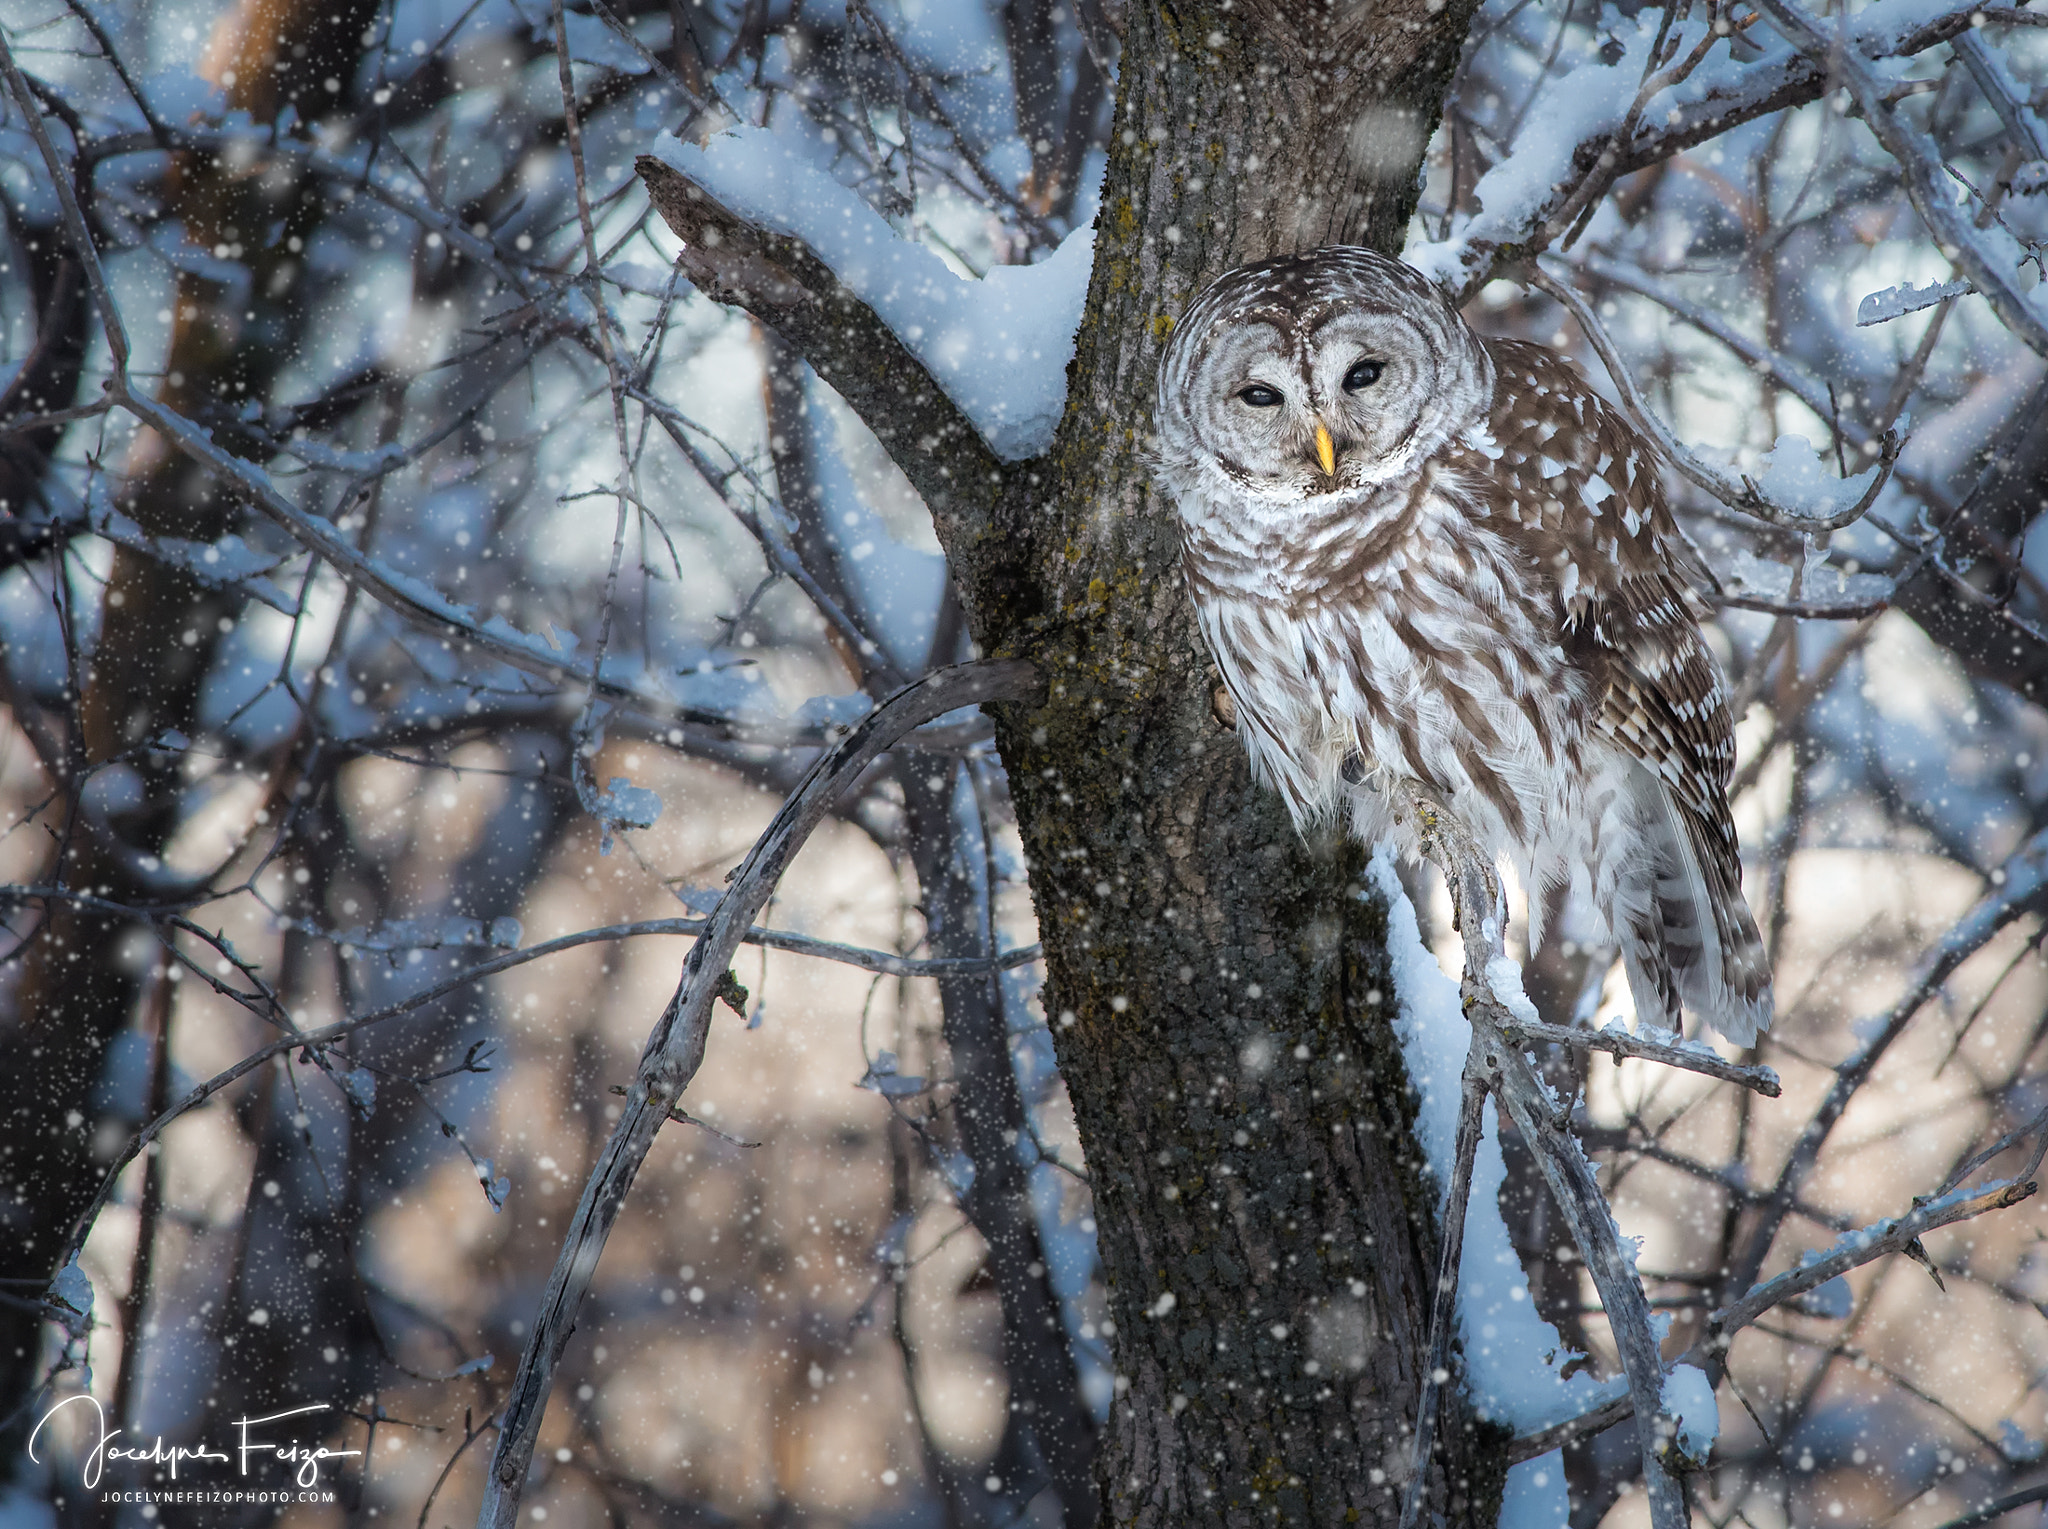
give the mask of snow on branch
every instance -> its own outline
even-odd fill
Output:
[[[733,210],[664,159],[642,154],[636,165],[656,208],[683,244],[678,263],[695,286],[714,300],[742,308],[781,334],[864,421],[910,480],[941,527],[973,534],[989,525],[989,511],[1005,478],[1004,462],[983,440],[972,419],[952,401],[902,339],[800,239],[768,231]]]
[[[957,276],[932,249],[902,238],[866,201],[767,129],[734,127],[699,146],[662,134],[651,154],[754,227],[798,241],[901,340],[1000,458],[1014,463],[1047,450],[1065,405],[1067,368],[1085,305],[1095,240],[1092,225],[1075,230],[1036,266],[995,266],[977,281]]]
[[[715,299],[742,307],[784,336],[878,435],[944,526],[977,528],[1004,479],[1003,463],[1030,458],[1047,448],[1065,400],[1065,380],[1092,262],[1092,232],[1079,230],[1038,266],[996,268],[977,282],[955,276],[932,251],[901,238],[866,202],[766,132],[739,128],[698,147],[663,135],[637,165],[655,206],[684,244],[679,263],[692,282]]]
[[[1412,787],[1407,807],[1422,827],[1425,851],[1444,873],[1465,945],[1460,1007],[1471,1024],[1471,1047],[1463,1086],[1456,1156],[1446,1175],[1451,1204],[1469,1198],[1477,1144],[1477,1094],[1492,1090],[1521,1133],[1592,1277],[1613,1333],[1637,1419],[1637,1435],[1653,1529],[1682,1529],[1688,1521],[1684,1494],[1673,1477],[1669,1449],[1677,1427],[1664,1413],[1666,1378],[1644,1288],[1582,1146],[1570,1132],[1568,1117],[1508,1031],[1538,1019],[1504,950],[1505,906],[1498,877],[1457,819],[1422,787]],[[1402,1518],[1411,1525],[1423,1491],[1428,1433],[1434,1432],[1435,1368],[1426,1377],[1416,1438],[1418,1455]],[[1430,1354],[1441,1352],[1459,1282],[1447,1269],[1439,1278],[1432,1320]],[[1446,1216],[1445,1257],[1456,1257],[1452,1227],[1462,1228],[1463,1208]]]
[[[1492,1092],[1523,1137],[1588,1270],[1612,1328],[1636,1414],[1636,1439],[1649,1492],[1652,1529],[1684,1529],[1687,1502],[1672,1475],[1671,1441],[1677,1432],[1662,1403],[1667,1379],[1643,1285],[1564,1108],[1540,1078],[1514,1033],[1540,1021],[1500,940],[1507,918],[1498,878],[1462,826],[1426,788],[1411,786],[1405,807],[1422,827],[1424,853],[1443,871],[1464,943],[1464,970],[1456,1007],[1471,1024],[1454,1147],[1446,1159],[1443,1125],[1424,1133],[1433,1166],[1446,1187],[1442,1256],[1428,1354],[1441,1355],[1464,1279],[1456,1261],[1481,1143],[1479,1095]],[[1413,1445],[1413,1475],[1403,1503],[1403,1523],[1415,1523],[1435,1421],[1438,1365],[1426,1370]],[[1449,1071],[1442,1056],[1419,1056],[1405,1035],[1411,1075],[1419,1089]],[[1434,1029],[1437,1049],[1457,1031],[1446,1014]],[[1506,1420],[1528,1430],[1535,1418],[1511,1415]]]
[[[1667,1032],[1652,1031],[1649,1035],[1632,1034],[1614,1023],[1599,1031],[1553,1025],[1539,1020],[1513,1019],[1503,1024],[1504,1033],[1524,1044],[1554,1044],[1583,1052],[1605,1052],[1620,1060],[1626,1058],[1644,1059],[1740,1085],[1772,1099],[1782,1095],[1782,1084],[1773,1068],[1729,1063],[1704,1042],[1688,1041]]]
[[[1859,49],[1840,47],[1803,8],[1786,0],[1756,0],[1775,27],[1817,67],[1830,70],[1851,95],[1868,127],[1899,166],[1907,195],[1941,250],[1989,301],[2006,327],[2035,353],[2048,357],[2048,318],[2036,303],[2039,293],[2023,294],[2014,280],[2026,251],[2001,225],[1980,228],[1958,203],[1939,148],[1887,100],[1886,88]]]
[[[1803,1260],[1800,1265],[1747,1292],[1741,1299],[1709,1318],[1703,1349],[1723,1348],[1736,1330],[1750,1324],[1770,1310],[1854,1268],[1891,1253],[1909,1250],[1924,1233],[2026,1200],[2037,1191],[2032,1176],[2042,1156],[2038,1145],[2026,1174],[1972,1190],[1960,1189],[1916,1204],[1911,1212],[1844,1234],[1831,1248]]]
[[[1612,180],[1673,156],[1751,120],[1819,99],[1830,86],[1828,61],[1781,43],[1747,64],[1724,48],[1658,93],[1656,111],[1639,112],[1638,81],[1657,35],[1658,12],[1644,11],[1632,28],[1616,31],[1624,53],[1612,63],[1596,58],[1544,84],[1511,151],[1482,176],[1472,191],[1482,210],[1453,223],[1449,237],[1412,246],[1404,258],[1448,288],[1461,305],[1509,264],[1542,251],[1559,212],[1593,173]],[[1969,32],[1973,16],[1996,15],[2008,7],[1923,0],[1877,0],[1846,21],[1850,53],[1866,59],[1910,56]],[[1642,120],[1630,125],[1632,109]]]
[[[1858,327],[1867,327],[1886,322],[1961,296],[1973,294],[1977,289],[1967,281],[1960,280],[1947,282],[1931,282],[1924,288],[1915,288],[1909,284],[1898,285],[1865,295],[1858,304],[1855,322]]]
[[[71,246],[82,264],[89,290],[114,363],[105,384],[107,403],[126,411],[230,487],[241,498],[335,570],[346,583],[427,634],[555,686],[572,682],[588,687],[594,697],[670,724],[708,728],[727,736],[753,735],[779,742],[791,741],[789,728],[756,728],[725,712],[698,707],[604,674],[601,660],[587,664],[547,639],[521,631],[499,615],[485,616],[351,543],[338,525],[293,503],[264,468],[223,447],[211,432],[137,387],[129,374],[130,349],[125,326],[89,228],[29,86],[0,37],[0,75],[23,114],[59,194],[61,216]],[[446,225],[449,242],[466,242],[488,255],[492,248],[451,220],[420,209],[427,227]],[[532,280],[518,283],[538,304],[563,300]],[[396,208],[403,201],[397,188],[385,187],[385,199]],[[372,472],[389,470],[398,458],[386,454]]]

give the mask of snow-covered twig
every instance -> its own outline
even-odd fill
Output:
[[[1502,1025],[1504,1033],[1525,1044],[1551,1043],[1584,1052],[1601,1051],[1619,1058],[1640,1058],[1737,1084],[1770,1098],[1780,1097],[1783,1087],[1773,1068],[1751,1067],[1729,1062],[1700,1045],[1653,1040],[1612,1027],[1598,1031],[1563,1027],[1536,1020],[1512,1019]]]
[[[1925,288],[1915,288],[1909,284],[1898,285],[1865,295],[1858,304],[1855,321],[1857,327],[1867,327],[1886,322],[1977,291],[1968,281],[1930,282]]]
[[[1741,1299],[1711,1316],[1699,1347],[1703,1355],[1725,1350],[1734,1333],[1771,1309],[1848,1271],[1890,1253],[1905,1250],[1926,1232],[2018,1203],[2032,1196],[2038,1188],[2029,1176],[1998,1181],[1974,1192],[1958,1190],[1917,1205],[1911,1212],[1844,1235],[1826,1252],[1748,1291]]]
[[[1824,535],[1859,520],[1870,509],[1889,481],[1902,444],[1895,432],[1887,432],[1881,441],[1878,462],[1858,477],[1866,479],[1853,501],[1839,508],[1812,510],[1781,502],[1758,480],[1745,475],[1738,480],[1706,464],[1680,443],[1642,396],[1623,357],[1594,311],[1575,290],[1532,263],[1528,280],[1563,304],[1576,320],[1605,365],[1632,421],[1648,436],[1677,471],[1730,508],[1764,522],[1811,536]],[[1855,479],[1848,479],[1819,497],[1825,505],[1847,498]]]
[[[2028,92],[2013,78],[2002,59],[1986,45],[1975,29],[1960,34],[1951,45],[1956,56],[1962,60],[2004,126],[2031,161],[2048,160],[2048,130],[2030,102]]]
[[[608,1238],[639,1167],[702,1060],[714,1001],[745,933],[780,881],[784,869],[849,784],[906,732],[953,709],[992,701],[1027,699],[1040,683],[1034,666],[1020,660],[1003,660],[941,669],[892,696],[817,760],[749,853],[686,962],[681,982],[647,1041],[634,1086],[617,1124],[593,1165],[535,1319],[504,1413],[478,1520],[479,1529],[513,1529],[555,1371]]]
[[[2048,324],[2014,283],[2013,274],[2002,268],[1985,242],[1986,235],[1958,205],[1938,147],[1885,99],[1887,88],[1855,47],[1840,47],[1803,8],[1787,0],[1756,0],[1778,30],[1817,67],[1825,69],[1849,91],[1870,130],[1900,167],[1906,193],[1931,235],[1992,306],[2008,329],[2038,355],[2048,356]]]
[[[1496,972],[1512,969],[1503,949],[1504,909],[1500,886],[1491,866],[1457,819],[1421,787],[1412,787],[1408,805],[1421,827],[1425,851],[1444,873],[1464,943],[1463,1008],[1473,1027],[1472,1045],[1498,1073],[1497,1096],[1527,1144],[1601,1297],[1622,1363],[1637,1420],[1637,1434],[1653,1529],[1684,1529],[1689,1520],[1684,1496],[1664,1460],[1672,1425],[1662,1417],[1664,1370],[1647,1299],[1588,1159],[1531,1063],[1505,1031],[1508,1025],[1534,1016],[1511,1008],[1512,999],[1529,1009],[1521,994],[1503,995],[1496,986]]]

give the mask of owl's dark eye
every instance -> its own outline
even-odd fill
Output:
[[[1343,379],[1342,386],[1348,392],[1357,392],[1377,382],[1382,374],[1384,363],[1377,360],[1360,360],[1349,369]]]
[[[1237,396],[1243,403],[1256,408],[1268,408],[1280,405],[1283,401],[1282,395],[1274,388],[1261,384],[1253,384],[1240,391]]]

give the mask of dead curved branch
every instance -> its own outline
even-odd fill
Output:
[[[989,702],[1025,700],[1041,686],[1035,667],[1019,659],[943,668],[896,693],[815,762],[743,862],[686,962],[680,984],[646,1042],[636,1081],[611,1136],[597,1155],[574,1213],[512,1385],[478,1520],[481,1529],[513,1529],[554,1374],[613,1226],[646,1154],[702,1061],[712,1012],[733,955],[795,855],[841,794],[874,760],[910,730],[956,709]]]

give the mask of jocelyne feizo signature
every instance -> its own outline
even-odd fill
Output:
[[[313,1404],[261,1417],[240,1418],[233,1424],[238,1440],[233,1453],[216,1449],[203,1440],[193,1444],[167,1445],[159,1435],[148,1448],[116,1443],[127,1431],[108,1428],[105,1412],[97,1399],[83,1392],[55,1404],[39,1421],[27,1445],[30,1460],[40,1462],[36,1447],[45,1429],[66,1409],[81,1405],[90,1411],[90,1434],[79,1465],[82,1484],[89,1490],[97,1487],[107,1466],[119,1463],[167,1467],[170,1480],[177,1481],[181,1467],[233,1463],[239,1476],[247,1478],[253,1469],[272,1462],[292,1468],[294,1482],[303,1489],[316,1485],[323,1461],[360,1456],[360,1450],[333,1450],[317,1444],[308,1445],[267,1430],[290,1419],[327,1412],[330,1404]]]

